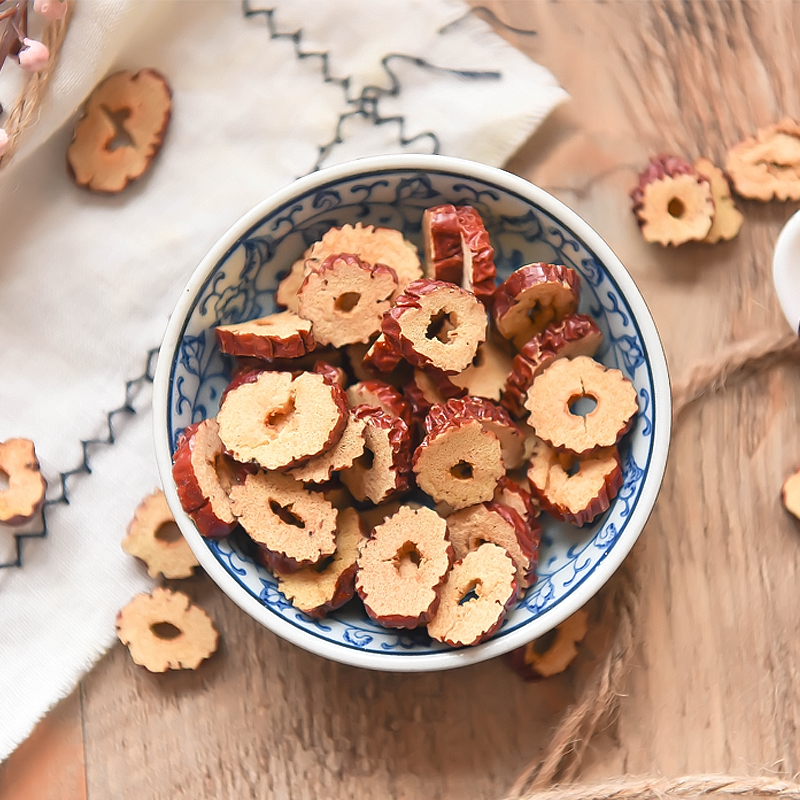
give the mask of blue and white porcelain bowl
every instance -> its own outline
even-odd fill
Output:
[[[369,158],[333,167],[300,179],[261,203],[223,235],[192,276],[169,322],[159,357],[154,389],[155,442],[161,480],[177,522],[206,572],[241,608],[276,634],[319,655],[354,666],[395,671],[427,671],[458,667],[498,656],[547,632],[587,602],[613,574],[636,541],[655,503],[667,459],[671,414],[670,390],[665,358],[654,322],[630,275],[597,233],[563,204],[529,182],[498,169],[447,157],[411,155]],[[533,261],[566,264],[579,272],[582,279],[580,310],[593,316],[605,335],[598,359],[621,370],[632,380],[639,398],[638,418],[623,443],[624,483],[611,508],[591,525],[577,528],[545,519],[537,581],[511,611],[501,629],[479,646],[456,649],[431,641],[423,631],[386,630],[370,620],[357,600],[319,622],[294,609],[277,589],[275,579],[240,547],[236,535],[218,541],[202,538],[179,504],[171,472],[171,456],[180,433],[187,425],[217,413],[220,396],[229,379],[229,367],[215,345],[214,326],[247,320],[273,312],[275,286],[291,264],[330,227],[359,222],[399,229],[422,250],[421,220],[424,209],[441,203],[470,204],[480,211],[490,234],[500,276]]]

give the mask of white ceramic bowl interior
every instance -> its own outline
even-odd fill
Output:
[[[602,239],[570,209],[536,186],[504,171],[453,158],[415,155],[369,158],[333,167],[300,179],[261,203],[226,232],[198,267],[181,296],[166,331],[157,366],[154,389],[155,448],[161,479],[174,517],[206,572],[241,608],[276,634],[319,655],[354,666],[395,671],[423,671],[453,668],[498,656],[547,632],[587,602],[612,575],[636,541],[655,503],[666,463],[670,431],[671,405],[667,366],[655,324],[630,275]],[[591,314],[605,335],[598,357],[606,365],[619,368],[633,381],[640,402],[637,417],[621,448],[625,481],[610,509],[593,523],[578,529],[542,516],[544,530],[536,583],[509,613],[501,629],[479,646],[455,649],[431,640],[424,631],[386,630],[369,619],[357,599],[319,622],[306,616],[287,603],[269,572],[251,558],[238,533],[221,540],[204,539],[180,506],[171,474],[171,457],[177,437],[188,424],[217,413],[220,394],[230,378],[231,362],[217,351],[213,328],[275,311],[273,295],[280,277],[308,246],[332,226],[360,222],[399,229],[422,250],[420,219],[425,208],[446,202],[478,208],[490,232],[500,277],[529,262],[561,263],[576,269],[581,275],[581,311]]]

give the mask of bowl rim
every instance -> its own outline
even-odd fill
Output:
[[[182,291],[169,320],[160,347],[153,384],[153,433],[157,468],[170,510],[201,566],[222,591],[246,613],[275,634],[312,653],[352,666],[392,672],[425,672],[457,668],[499,656],[526,643],[558,625],[589,601],[616,571],[635,544],[654,507],[666,467],[671,431],[671,393],[668,369],[663,347],[649,308],[627,269],[598,233],[574,211],[540,187],[501,168],[449,156],[402,154],[355,159],[305,175],[268,196],[235,221],[218,239],[198,265]],[[232,243],[255,227],[269,212],[322,185],[380,171],[407,170],[449,172],[493,184],[537,204],[580,237],[614,279],[635,318],[645,346],[653,387],[653,441],[650,461],[638,501],[619,540],[595,568],[591,576],[554,607],[501,639],[491,639],[474,647],[437,651],[426,654],[380,653],[351,649],[319,638],[285,621],[243,590],[212,553],[186,513],[182,509],[172,477],[172,453],[167,429],[169,385],[176,348],[197,293],[204,285],[210,273],[231,249]]]

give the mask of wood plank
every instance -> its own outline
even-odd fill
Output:
[[[9,800],[86,800],[86,790],[80,690],[78,689],[62,701],[38,724],[29,738],[18,747],[14,753],[0,765],[0,799]]]

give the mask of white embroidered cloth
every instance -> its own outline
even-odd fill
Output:
[[[373,0],[277,0],[268,11],[235,2],[79,0],[47,102],[13,163],[0,174],[0,442],[15,436],[33,439],[49,485],[45,536],[18,541],[7,529],[0,531],[0,563],[21,562],[0,572],[0,761],[8,755],[55,702],[67,694],[115,640],[114,615],[135,593],[152,586],[142,565],[123,553],[119,544],[137,505],[158,483],[152,448],[147,352],[157,346],[182,286],[213,242],[242,214],[273,191],[317,167],[364,155],[404,151],[444,153],[501,166],[566,94],[551,75],[502,40],[461,2]],[[65,154],[77,108],[97,81],[114,69],[152,67],[167,75],[174,94],[173,119],[162,151],[150,174],[118,196],[97,196],[76,188],[66,174]],[[0,101],[7,105],[18,77],[9,63],[0,75]]]

